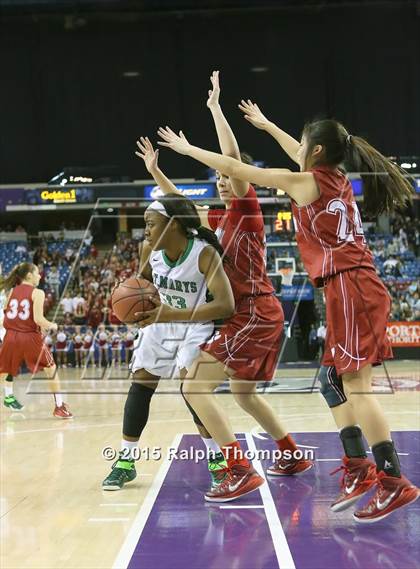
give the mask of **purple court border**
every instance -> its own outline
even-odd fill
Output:
[[[181,460],[169,461],[165,459],[134,522],[124,545],[114,564],[115,569],[245,569],[418,569],[420,556],[420,501],[380,522],[367,526],[360,526],[352,520],[352,509],[336,514],[331,512],[329,506],[338,491],[338,479],[328,474],[340,465],[341,448],[337,434],[333,432],[296,433],[296,439],[302,446],[315,447],[316,468],[301,476],[270,479],[260,490],[230,504],[208,504],[203,501],[203,492],[207,489],[209,479],[205,463],[193,464]],[[417,431],[401,431],[393,433],[404,473],[416,484],[420,485],[420,443]],[[263,450],[272,448],[272,443],[262,435],[238,435],[244,448]],[[202,444],[198,435],[178,435],[171,446],[182,450],[190,447],[201,448]],[[265,469],[269,462],[264,460],[255,467]],[[141,484],[141,464],[138,479]]]

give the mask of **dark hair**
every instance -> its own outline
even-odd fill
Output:
[[[388,159],[361,137],[350,135],[342,124],[335,120],[329,119],[312,121],[304,126],[303,133],[308,142],[307,156],[309,156],[316,145],[321,145],[323,149],[321,155],[316,160],[316,165],[325,165],[337,167],[343,165],[349,170],[361,173],[364,191],[364,204],[366,212],[371,215],[377,215],[382,212],[390,213],[399,208],[403,208],[413,199],[414,191],[410,181],[405,177],[402,169]]]
[[[4,290],[8,291],[15,287],[16,285],[21,283],[24,279],[28,273],[32,273],[35,269],[37,265],[27,262],[22,262],[14,267],[7,277],[0,277],[0,290]]]
[[[252,157],[249,153],[245,152],[240,152],[240,154],[241,162],[245,164],[252,165],[254,161]]]
[[[219,242],[214,232],[209,229],[202,226],[199,215],[192,201],[180,194],[175,193],[171,193],[161,197],[157,200],[163,205],[166,211],[171,218],[175,218],[184,230],[187,236],[192,237],[191,229],[197,230],[197,237],[207,242],[219,253],[222,258],[226,258],[223,248]]]

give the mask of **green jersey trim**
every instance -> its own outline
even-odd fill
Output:
[[[187,246],[180,258],[175,261],[171,261],[167,256],[165,252],[166,251],[162,251],[162,257],[165,263],[171,268],[173,268],[180,265],[181,264],[186,260],[190,253],[192,249],[194,243],[194,239],[193,238],[188,240]]]

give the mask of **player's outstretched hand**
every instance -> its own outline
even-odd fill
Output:
[[[159,141],[158,144],[169,148],[180,154],[187,155],[191,146],[181,130],[178,135],[167,126],[165,128],[159,127],[158,134],[163,141]]]
[[[207,106],[210,109],[219,106],[220,86],[219,81],[219,71],[213,71],[212,76],[211,74],[210,80],[212,84],[212,89],[208,91],[208,95]]]
[[[173,315],[174,309],[167,305],[168,304],[161,303],[160,299],[152,296],[148,300],[155,305],[155,308],[148,311],[141,312],[135,313],[135,316],[140,319],[136,322],[141,329],[151,324],[155,323],[170,322],[174,321]]]
[[[137,140],[138,151],[135,152],[136,155],[144,161],[146,169],[151,173],[158,168],[158,162],[159,150],[154,150],[153,146],[148,137],[140,137],[140,140]]]
[[[253,103],[249,98],[247,101],[241,99],[241,103],[238,105],[240,110],[244,113],[244,118],[254,126],[259,129],[265,130],[269,126],[270,122],[263,114],[259,108],[257,104]]]

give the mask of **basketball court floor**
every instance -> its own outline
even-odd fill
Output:
[[[337,493],[340,473],[330,476],[330,472],[340,466],[341,449],[332,419],[322,397],[312,388],[315,369],[308,367],[284,366],[279,371],[276,383],[265,395],[276,408],[301,447],[314,453],[315,468],[301,476],[271,479],[257,491],[237,501],[224,504],[207,504],[202,497],[210,481],[204,461],[182,460],[191,447],[203,449],[175,382],[164,382],[153,399],[149,424],[142,437],[143,454],[137,466],[138,478],[119,492],[103,492],[100,485],[112,464],[113,453],[119,449],[123,406],[129,383],[125,370],[88,369],[81,380],[80,370],[62,369],[63,387],[68,393],[65,398],[75,416],[73,421],[60,421],[52,417],[52,397],[45,393],[45,381],[22,376],[15,382],[15,394],[26,405],[22,413],[1,409],[1,567],[5,569],[109,569],[113,568],[148,569],[340,569],[412,569],[420,566],[420,501],[376,524],[359,526],[352,519],[352,509],[334,515],[328,507]],[[375,388],[390,420],[404,473],[416,484],[420,486],[420,375],[418,362],[388,362],[387,370],[376,368]],[[243,447],[253,452],[272,448],[267,436],[234,402],[230,394],[221,393],[218,397],[229,415]],[[268,460],[259,458],[253,463],[261,473],[267,465]]]

